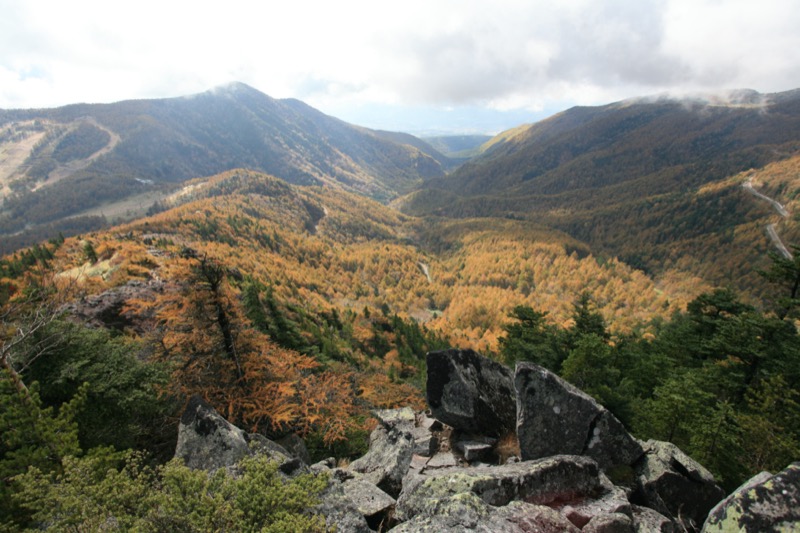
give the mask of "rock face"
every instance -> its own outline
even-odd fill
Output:
[[[586,455],[596,460],[603,470],[620,465],[632,465],[643,453],[641,446],[612,414],[589,396],[543,367],[532,363],[519,363],[516,368],[515,381],[517,408],[517,431],[522,459],[527,460],[559,454]]]
[[[678,447],[671,443],[651,440],[644,445],[645,453],[635,467],[638,478],[634,500],[638,503],[655,510],[664,515],[682,523],[687,530],[699,529],[712,507],[725,496],[724,491],[716,484],[712,475],[701,465],[682,452]]]
[[[471,350],[446,350],[427,353],[427,400],[434,417],[444,423],[464,432],[495,437],[514,431],[516,418],[513,376],[508,368]]]
[[[773,476],[760,474],[746,483],[718,505],[710,512],[702,531],[706,533],[737,531],[749,533],[769,531],[793,531],[800,530],[800,462],[795,462],[779,473]]]

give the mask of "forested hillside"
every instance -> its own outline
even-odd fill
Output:
[[[795,166],[800,136],[800,95],[795,91],[771,95],[743,92],[735,102],[655,100],[632,100],[601,107],[572,109],[533,125],[518,128],[495,137],[484,154],[447,176],[428,181],[423,188],[402,201],[402,209],[409,214],[435,214],[451,217],[504,216],[531,220],[561,230],[590,246],[595,253],[619,258],[629,264],[657,276],[676,267],[715,285],[731,285],[748,292],[760,284],[751,271],[764,267],[763,259],[771,244],[762,229],[774,214],[769,205],[751,201],[739,186],[752,176],[757,177],[770,162],[782,162],[789,168]]]

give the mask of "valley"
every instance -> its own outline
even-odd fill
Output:
[[[172,458],[184,407],[202,402],[257,439],[300,440],[310,462],[334,457],[344,465],[365,453],[385,408],[423,409],[430,387],[426,353],[447,349],[476,350],[498,367],[543,368],[588,393],[635,438],[665,441],[704,464],[727,491],[761,470],[778,470],[800,455],[800,352],[798,284],[800,267],[790,250],[800,237],[800,94],[748,95],[747,105],[634,100],[592,108],[576,108],[490,138],[472,136],[434,141],[441,150],[406,134],[366,130],[327,116],[296,100],[275,100],[241,83],[187,98],[0,112],[4,201],[0,215],[0,308],[2,433],[0,472],[12,488],[0,494],[0,522],[32,525],[35,513],[26,495],[65,483],[52,472],[93,460],[86,483],[106,483],[121,472],[122,457],[142,457],[150,465],[165,465]],[[12,426],[37,428],[31,440],[12,440]],[[28,464],[38,467],[47,479],[23,475]],[[626,470],[613,481],[626,484]]]

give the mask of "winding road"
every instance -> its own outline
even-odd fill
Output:
[[[763,200],[769,202],[782,217],[788,218],[789,214],[784,205],[769,197],[755,190],[752,184],[752,177],[750,177],[742,186],[746,191]],[[782,241],[777,233],[776,224],[772,223],[767,225],[767,233],[774,246],[778,249],[779,253],[786,259],[794,259],[791,253]]]

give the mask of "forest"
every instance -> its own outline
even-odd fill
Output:
[[[500,218],[449,219],[406,215],[358,195],[322,187],[297,187],[257,172],[236,170],[194,182],[192,190],[175,207],[126,225],[66,238],[61,236],[0,260],[1,378],[0,383],[0,523],[3,531],[92,529],[102,517],[114,517],[123,528],[159,531],[166,529],[317,530],[321,525],[304,512],[324,482],[311,476],[285,486],[277,482],[274,465],[251,462],[241,478],[199,475],[172,460],[179,417],[190,395],[200,395],[233,423],[276,440],[292,434],[302,436],[314,460],[332,456],[342,460],[362,455],[374,423],[370,410],[400,406],[424,407],[425,353],[448,347],[473,348],[512,367],[518,361],[533,361],[550,368],[603,403],[638,437],[672,441],[710,469],[728,490],[760,470],[782,468],[800,454],[800,342],[798,337],[800,261],[773,254],[754,275],[763,281],[762,297],[713,286],[674,267],[657,278],[614,257],[593,256],[587,245],[564,233],[526,219]],[[258,515],[268,499],[273,515]]]

